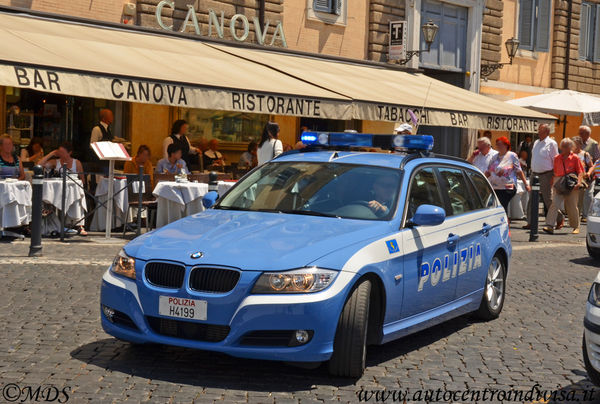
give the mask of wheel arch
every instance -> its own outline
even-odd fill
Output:
[[[369,305],[369,318],[367,336],[367,345],[376,345],[380,344],[383,336],[383,326],[386,308],[386,296],[385,287],[382,279],[378,273],[374,272],[366,272],[361,275],[354,283],[350,290],[353,290],[362,280],[369,280],[371,283],[371,291]]]
[[[508,273],[509,268],[508,261],[508,254],[504,247],[499,247],[495,252],[493,256],[491,257],[497,256],[501,259],[505,269],[506,269],[506,276]]]

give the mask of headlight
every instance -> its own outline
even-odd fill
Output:
[[[592,206],[589,212],[589,216],[600,217],[600,198],[594,198]]]
[[[268,293],[268,294],[277,293],[314,293],[325,289],[332,283],[337,275],[336,271],[317,268],[306,268],[302,269],[277,273],[264,273],[260,276],[251,293],[261,294]]]
[[[136,279],[135,264],[135,259],[128,256],[122,248],[115,258],[112,265],[111,269],[113,273],[133,279]]]
[[[593,283],[592,288],[591,286],[590,292],[588,298],[588,302],[593,305],[597,307],[600,307],[600,283]]]

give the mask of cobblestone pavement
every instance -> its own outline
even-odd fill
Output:
[[[324,366],[315,370],[304,370],[277,363],[232,358],[224,355],[179,348],[158,346],[136,347],[116,340],[102,331],[99,320],[99,286],[102,273],[120,247],[120,243],[93,242],[89,240],[62,245],[56,242],[45,242],[43,258],[25,259],[27,243],[0,244],[0,270],[3,274],[0,290],[2,337],[0,341],[0,385],[10,394],[10,383],[34,389],[41,385],[65,388],[71,402],[213,402],[307,403],[324,402],[358,402],[358,392],[366,393],[397,390],[413,393],[420,389],[464,390],[473,389],[530,390],[538,382],[541,389],[558,390],[559,397],[569,394],[583,401],[584,390],[593,388],[587,379],[581,357],[582,322],[588,290],[600,266],[586,255],[583,235],[576,237],[569,235],[541,236],[539,243],[527,243],[527,234],[515,227],[513,233],[514,252],[505,307],[500,319],[488,323],[473,322],[466,316],[398,341],[368,349],[368,369],[359,381],[330,378]]]

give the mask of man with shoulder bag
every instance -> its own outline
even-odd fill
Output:
[[[547,225],[541,230],[553,235],[560,206],[564,203],[569,221],[569,225],[573,228],[572,234],[579,234],[579,213],[578,206],[579,191],[583,186],[583,180],[584,170],[581,162],[577,155],[572,152],[574,145],[572,139],[566,138],[561,141],[560,146],[560,154],[555,157],[554,162],[554,179],[552,203],[549,209],[546,219]]]

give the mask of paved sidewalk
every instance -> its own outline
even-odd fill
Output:
[[[77,264],[82,265],[109,265],[122,246],[123,246],[130,240],[121,238],[117,238],[105,239],[103,235],[97,234],[85,237],[77,236],[67,239],[64,243],[57,239],[44,238],[42,241],[42,256],[38,257],[29,257],[30,239],[10,241],[0,241],[0,264],[50,264],[59,265],[63,263],[71,265]]]
[[[582,322],[588,291],[600,265],[587,255],[584,242],[585,226],[577,237],[569,234],[541,235],[538,243],[528,243],[528,234],[519,228],[523,222],[514,222],[512,228],[514,251],[507,287],[506,305],[499,319],[488,322],[473,321],[467,315],[382,346],[369,347],[366,372],[360,380],[330,378],[325,366],[308,371],[273,362],[238,359],[215,353],[165,346],[135,346],[119,341],[103,332],[99,319],[99,288],[102,275],[125,240],[104,241],[102,237],[75,237],[66,243],[44,239],[44,257],[27,259],[29,241],[0,244],[0,270],[4,276],[0,288],[0,323],[2,327],[0,342],[0,387],[15,383],[22,387],[46,385],[69,389],[70,403],[139,402],[298,403],[357,402],[360,392],[436,390],[453,391],[469,389],[529,390],[539,383],[539,388],[586,402],[583,395],[593,387],[587,378],[581,356]]]

